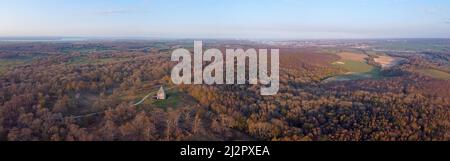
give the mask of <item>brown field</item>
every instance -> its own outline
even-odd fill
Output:
[[[277,94],[270,96],[261,96],[261,90],[264,84],[223,85],[219,84],[175,85],[171,79],[171,71],[177,62],[171,61],[171,51],[174,46],[193,46],[177,40],[145,40],[133,42],[127,40],[115,42],[57,42],[21,43],[4,47],[0,44],[0,71],[8,71],[0,76],[0,141],[230,141],[234,140],[255,141],[449,141],[450,112],[448,107],[450,102],[450,73],[445,67],[449,64],[439,60],[448,57],[432,53],[427,53],[432,59],[411,54],[402,54],[402,58],[412,60],[403,62],[402,67],[394,70],[382,71],[371,57],[386,54],[372,53],[355,49],[320,47],[280,47],[280,56],[279,89]],[[152,98],[161,86],[165,86],[166,100],[157,100]],[[253,48],[254,41],[246,43],[234,40],[231,47]],[[228,40],[218,41],[214,46],[229,46]],[[276,46],[255,45],[257,49],[276,48]]]

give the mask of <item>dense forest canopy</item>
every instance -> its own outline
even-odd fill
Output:
[[[352,46],[286,46],[270,43],[243,41],[211,41],[207,42],[207,47],[226,48],[280,48],[280,92],[273,96],[260,96],[258,85],[184,85],[176,86],[171,83],[170,72],[175,63],[170,61],[171,50],[181,47],[192,48],[192,41],[130,41],[84,42],[0,43],[0,140],[20,141],[29,140],[70,141],[115,140],[230,140],[318,141],[333,140],[341,141],[350,140],[360,141],[373,140],[450,140],[450,50],[434,51],[399,52],[390,45],[388,50],[363,49]],[[158,90],[163,85],[167,90],[167,100],[148,99],[138,105],[133,105],[150,93]],[[384,42],[373,46],[382,46]]]

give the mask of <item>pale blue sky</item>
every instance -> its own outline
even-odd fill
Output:
[[[450,38],[450,0],[445,0],[0,0],[0,36],[128,36],[151,37],[184,38],[278,38],[297,39],[320,38],[408,38],[441,37]]]

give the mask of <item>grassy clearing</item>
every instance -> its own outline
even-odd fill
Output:
[[[171,107],[173,108],[179,106],[180,102],[180,97],[181,99],[180,92],[178,90],[174,89],[173,90],[167,91],[167,99],[165,100],[153,100],[152,104],[157,107],[160,108],[166,108]]]
[[[336,67],[344,69],[346,72],[353,73],[364,73],[371,72],[375,67],[366,63],[366,58],[368,58],[368,56],[364,54],[349,52],[341,52],[336,54],[341,58],[340,60],[333,63],[331,64],[334,65]]]
[[[439,79],[448,80],[450,80],[450,74],[446,72],[434,69],[422,69],[418,70],[419,73],[427,76]]]
[[[108,51],[112,51],[114,50],[108,47],[102,47],[98,46],[100,47],[86,47],[74,48],[70,48],[62,49],[61,52],[67,54],[68,54],[75,52],[84,53],[99,52]]]
[[[364,73],[371,72],[375,67],[363,62],[361,62],[350,60],[343,60],[333,63],[334,66],[344,69],[346,72],[355,73]]]
[[[187,102],[189,100],[185,100],[183,93],[182,93],[178,90],[174,88],[173,89],[167,90],[166,93],[167,99],[165,100],[156,100],[155,97],[157,93],[157,91],[156,90],[152,92],[152,95],[141,104],[139,105],[143,105],[149,107],[155,107],[164,109],[171,108],[175,108],[179,107],[182,103],[183,101],[183,104]],[[120,98],[123,101],[130,101],[134,103],[139,101],[149,93],[140,93],[142,94],[132,95],[128,95],[130,94],[125,95]],[[156,88],[154,89],[158,89],[160,88]]]
[[[382,68],[390,68],[395,66],[402,62],[404,60],[403,58],[393,57],[385,55],[381,55],[383,56],[377,56],[377,58],[374,58],[374,61],[382,66]]]
[[[336,54],[343,60],[350,60],[360,62],[365,62],[368,57],[367,55],[363,54],[356,53],[350,52],[343,52]]]
[[[332,77],[325,79],[324,82],[337,81],[359,80],[360,79],[374,79],[379,78],[381,77],[381,73],[380,69],[374,66],[367,64],[367,60],[368,56],[364,54],[357,53],[351,52],[341,52],[337,54],[341,59],[338,61],[332,63],[332,65],[343,70],[345,74],[336,75]]]
[[[319,48],[321,49],[317,49],[317,53],[328,54],[337,55],[335,54],[339,53],[339,49],[325,48]]]
[[[28,59],[0,59],[0,76],[4,74],[9,70],[10,70],[10,68],[17,66],[22,65],[28,62],[30,59],[26,58]]]

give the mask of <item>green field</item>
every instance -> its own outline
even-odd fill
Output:
[[[363,62],[354,61],[350,60],[341,60],[343,61],[338,61],[342,63],[338,63],[336,62],[332,64],[335,66],[343,69],[347,72],[354,73],[364,73],[371,72],[375,67]]]
[[[382,77],[381,70],[378,68],[373,68],[372,70],[364,73],[352,73],[340,75],[329,77],[323,80],[326,84],[326,82],[339,81],[359,80],[364,79],[378,79]]]
[[[153,97],[156,96],[156,91],[153,92],[151,96],[142,103],[142,105],[146,105],[147,106],[160,108],[165,109],[170,107],[171,108],[177,108],[180,104],[180,102],[185,101],[187,101],[183,98],[182,93],[181,93],[176,89],[173,89],[166,91],[167,100],[157,100]],[[135,96],[131,96],[127,95],[126,97],[122,97],[122,100],[125,100],[134,99],[134,102],[137,102],[148,94],[144,93],[143,93]]]
[[[446,72],[434,69],[422,69],[418,70],[419,73],[427,76],[439,79],[448,80],[450,80],[450,74]]]

